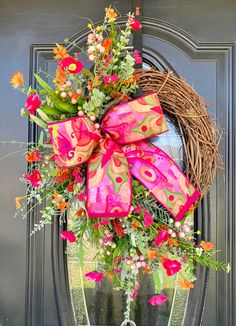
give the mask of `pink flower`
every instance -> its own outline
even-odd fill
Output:
[[[135,289],[130,296],[131,299],[133,299],[137,297],[138,293],[137,289],[136,291]]]
[[[139,50],[135,50],[134,53],[134,57],[136,65],[137,64],[141,64],[142,63],[142,59],[139,55]]]
[[[86,192],[82,192],[76,195],[77,199],[81,200],[79,201],[84,201],[86,196],[85,193]]]
[[[157,236],[155,242],[156,246],[158,246],[162,244],[163,242],[167,242],[168,241],[170,236],[169,236],[168,232],[164,230],[165,231],[161,231]]]
[[[122,259],[120,258],[122,257],[117,256],[115,257],[114,258],[114,263],[120,263]]]
[[[100,223],[101,225],[105,226],[109,224],[110,222],[110,220],[106,219],[102,219]]]
[[[143,223],[146,228],[149,228],[150,225],[153,224],[154,220],[153,216],[147,211],[145,211],[144,216],[144,223]]]
[[[68,72],[73,74],[81,72],[83,68],[83,63],[77,60],[76,60],[72,57],[65,57],[59,64],[61,69],[64,70],[68,71]]]
[[[162,262],[162,264],[165,269],[168,276],[171,276],[175,274],[180,270],[182,266],[180,262],[176,260],[172,260],[167,258],[164,258]]]
[[[132,29],[136,31],[140,30],[142,27],[142,25],[139,21],[135,20],[132,16],[129,21],[129,24]]]
[[[100,223],[99,222],[95,222],[93,226],[96,230],[97,229],[100,227]]]
[[[27,174],[23,175],[23,178],[27,180],[35,187],[39,187],[40,183],[42,182],[42,178],[40,172],[36,169],[34,169],[32,174]]]
[[[109,234],[104,240],[103,238],[103,243],[106,244],[114,237],[114,234],[110,233],[112,234]]]
[[[82,178],[81,173],[79,169],[74,169],[72,174],[75,178],[75,182],[78,183],[82,183],[83,181],[83,176]]]
[[[71,243],[72,243],[76,241],[76,238],[73,232],[69,231],[64,231],[60,233],[60,236],[62,240],[66,240],[70,242]]]
[[[133,212],[135,213],[133,214],[140,214],[141,210],[141,206],[139,205],[135,207]]]
[[[39,97],[37,93],[32,93],[32,94],[28,96],[25,103],[25,107],[29,113],[29,114],[34,115],[35,115],[36,110],[38,109],[41,104],[41,99],[40,101]]]
[[[154,296],[148,301],[151,305],[155,306],[156,305],[160,306],[161,305],[167,300],[168,300],[168,297],[164,295],[156,295]]]
[[[119,77],[117,74],[112,74],[114,75],[105,75],[103,79],[104,79],[104,83],[107,85],[108,84],[114,83],[118,81]]]
[[[85,275],[86,278],[91,281],[97,282],[101,281],[104,277],[103,273],[98,272],[96,271],[92,271],[94,272],[90,272],[86,274]]]
[[[115,266],[114,271],[116,274],[120,274],[122,270],[122,269],[116,267]]]

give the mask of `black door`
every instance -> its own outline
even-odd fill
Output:
[[[38,212],[33,212],[27,221],[19,218],[14,219],[14,197],[25,191],[17,178],[25,172],[26,167],[22,154],[27,147],[27,122],[20,118],[20,108],[24,102],[24,97],[13,91],[8,81],[12,72],[19,70],[33,82],[33,73],[39,67],[50,70],[52,66],[51,60],[52,56],[51,49],[54,42],[62,43],[65,37],[76,43],[83,43],[87,33],[86,27],[87,21],[79,17],[89,17],[95,21],[101,21],[105,7],[110,5],[109,1],[83,0],[59,2],[55,0],[38,2],[29,0],[9,1],[0,0],[0,38],[1,50],[0,71],[1,80],[0,103],[1,116],[0,123],[1,169],[0,252],[0,325],[17,326],[67,326],[76,325],[72,303],[76,305],[75,299],[71,300],[68,276],[68,266],[62,242],[58,239],[58,224],[45,229],[29,239],[30,228],[40,217]],[[224,128],[220,144],[220,151],[225,163],[225,169],[218,171],[215,183],[199,209],[195,223],[203,232],[203,237],[216,243],[216,247],[223,250],[217,254],[220,258],[233,264],[233,270],[230,275],[212,272],[208,276],[205,270],[198,270],[199,279],[195,289],[188,296],[187,304],[181,314],[184,325],[235,325],[235,274],[234,270],[235,258],[235,153],[235,101],[234,90],[235,68],[235,41],[236,2],[232,0],[219,1],[209,0],[202,2],[191,0],[145,0],[143,6],[144,24],[143,37],[145,63],[154,65],[159,69],[170,69],[187,80],[210,104],[210,113]],[[122,15],[132,9],[132,1],[121,0],[116,4]],[[37,137],[35,131],[31,129],[31,137]]]

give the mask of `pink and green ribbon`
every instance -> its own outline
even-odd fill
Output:
[[[200,197],[200,192],[194,187],[172,159],[163,151],[149,142],[148,139],[152,137],[168,131],[166,121],[156,93],[152,93],[133,100],[110,108],[103,118],[101,127],[97,129],[92,121],[86,116],[76,117],[63,121],[49,123],[49,131],[55,155],[56,162],[60,168],[70,168],[88,162],[86,191],[87,195],[86,208],[89,217],[94,218],[125,217],[129,214],[132,200],[132,176],[139,180],[150,192],[169,212],[177,220],[181,220],[190,207]]]

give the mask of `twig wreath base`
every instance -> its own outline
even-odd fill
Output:
[[[186,166],[186,173],[195,186],[199,188],[202,198],[207,191],[214,179],[218,154],[217,135],[217,128],[214,122],[209,115],[206,104],[202,98],[197,93],[186,81],[174,75],[170,72],[162,72],[153,69],[149,70],[140,70],[136,72],[140,74],[139,86],[142,87],[144,94],[157,91],[163,110],[177,119],[183,138],[185,150]]]

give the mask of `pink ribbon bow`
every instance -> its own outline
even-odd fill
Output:
[[[87,194],[86,208],[89,217],[93,218],[124,217],[129,214],[132,200],[132,180],[131,175],[140,181],[150,192],[169,212],[177,220],[181,220],[190,207],[198,198],[200,193],[190,182],[171,158],[159,148],[150,143],[147,139],[167,131],[166,121],[156,93],[152,93],[133,100],[110,108],[103,118],[101,127],[97,129],[92,121],[86,116],[73,118],[63,121],[49,123],[49,131],[55,155],[55,160],[59,167],[66,168],[77,166],[88,161],[86,190]]]

